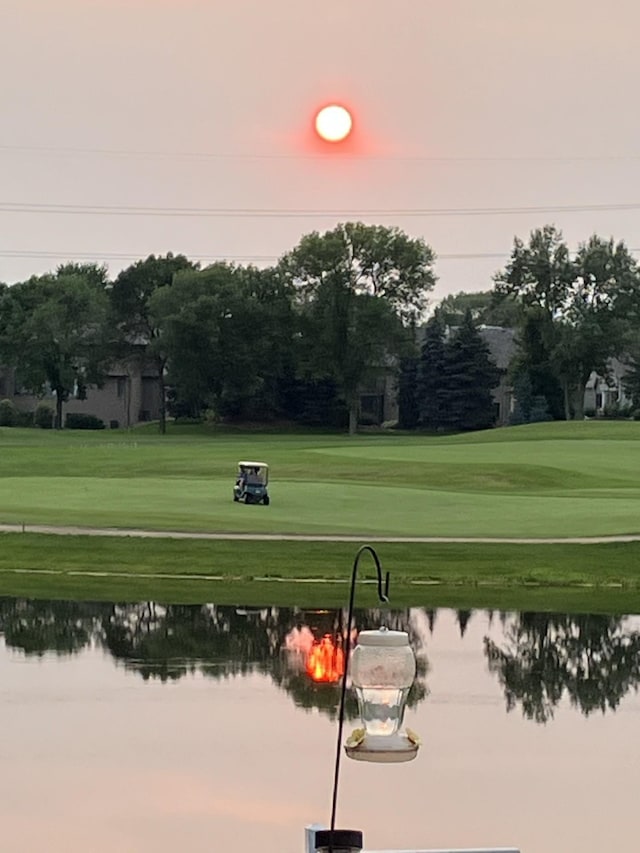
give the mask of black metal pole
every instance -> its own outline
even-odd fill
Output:
[[[364,552],[369,552],[374,560],[377,572],[378,597],[381,602],[388,602],[389,576],[388,571],[383,580],[383,573],[380,561],[374,549],[368,545],[362,545],[356,553],[352,570],[346,630],[344,661],[344,668],[341,689],[338,724],[338,732],[335,762],[330,831],[332,840],[335,827],[342,746],[342,741],[345,711],[348,669],[351,649],[351,634],[357,573],[360,558]],[[333,853],[333,840],[330,841],[329,853]]]

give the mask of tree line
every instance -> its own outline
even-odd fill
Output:
[[[347,424],[355,432],[358,414],[358,392],[368,377],[388,368],[411,344],[413,329],[427,307],[427,298],[435,283],[433,250],[421,239],[413,239],[397,229],[348,222],[322,234],[310,233],[274,267],[266,269],[217,262],[203,269],[183,255],[150,256],[127,267],[111,282],[104,266],[68,263],[52,273],[0,288],[0,363],[17,368],[22,387],[37,395],[50,388],[57,400],[56,425],[62,426],[62,404],[70,395],[102,382],[110,365],[143,360],[154,365],[161,388],[161,432],[165,427],[164,400],[169,399],[173,414],[197,417],[209,409],[222,418],[256,420],[283,418],[321,425]]]
[[[404,362],[400,382],[400,421],[406,426],[458,429],[480,428],[488,410],[486,390],[498,382],[480,342],[472,333],[473,322],[516,329],[515,352],[505,380],[512,388],[515,404],[513,419],[517,423],[556,419],[583,419],[586,385],[593,372],[610,382],[612,359],[619,358],[628,368],[622,383],[634,409],[640,413],[640,275],[637,263],[624,242],[593,235],[572,254],[560,231],[550,224],[532,232],[527,243],[516,237],[508,264],[494,276],[494,289],[475,293],[461,293],[445,298],[426,327],[421,352]],[[452,327],[458,330],[450,341],[445,334]],[[465,348],[467,359],[459,351]]]
[[[56,426],[62,426],[62,405],[73,393],[81,397],[89,386],[100,386],[112,364],[153,364],[161,391],[160,429],[164,431],[167,414],[198,418],[206,411],[221,419],[254,420],[284,419],[309,424],[357,428],[360,391],[369,380],[386,375],[397,380],[401,427],[454,430],[490,427],[495,419],[492,391],[501,379],[478,327],[481,323],[517,328],[517,350],[508,378],[514,389],[521,420],[582,417],[585,387],[592,370],[607,378],[611,357],[624,357],[630,367],[626,381],[635,406],[640,409],[640,278],[636,262],[624,243],[593,236],[572,255],[559,230],[549,225],[532,232],[527,243],[516,237],[508,264],[496,274],[492,291],[446,298],[424,326],[429,296],[436,282],[433,248],[395,228],[346,222],[325,233],[309,233],[274,266],[266,269],[219,262],[203,268],[183,255],[150,256],[131,265],[110,280],[105,266],[71,263],[9,287],[0,284],[0,364],[16,368],[22,388],[38,396],[49,388],[56,397]]]

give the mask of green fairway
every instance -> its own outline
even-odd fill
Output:
[[[455,436],[269,434],[172,427],[164,438],[149,429],[93,433],[0,429],[0,523],[111,527],[185,531],[356,535],[364,542],[371,536],[546,538],[640,533],[640,422],[589,422],[546,424]],[[0,594],[123,600],[154,598],[167,601],[216,601],[226,603],[337,605],[343,601],[355,543],[208,541],[0,534]],[[381,543],[376,547],[393,576],[393,603],[407,605],[640,612],[640,543],[598,545]],[[271,506],[245,506],[231,501],[236,460],[253,456],[272,464]],[[376,597],[366,584],[361,596],[363,606]]]
[[[223,532],[302,533],[409,536],[566,537],[639,533],[640,525],[640,422],[586,422],[545,424],[448,437],[368,435],[351,438],[339,435],[229,433],[196,428],[174,428],[163,438],[149,430],[100,433],[0,429],[0,522]],[[272,506],[239,506],[230,500],[236,460],[255,456],[272,464]]]

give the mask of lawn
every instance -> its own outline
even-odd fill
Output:
[[[640,533],[640,423],[588,422],[577,424],[549,424],[498,430],[455,437],[300,435],[231,434],[194,428],[172,431],[164,438],[149,431],[81,433],[0,429],[0,522],[120,527],[203,531],[428,536],[556,537]],[[256,456],[272,464],[272,505],[268,508],[237,506],[230,498],[236,459]]]
[[[214,601],[221,604],[334,606],[346,603],[348,582],[357,545],[348,543],[201,541],[45,535],[40,534],[0,534],[0,595],[103,600],[148,600],[195,603]],[[381,543],[375,546],[384,568],[391,574],[390,596],[393,606],[437,606],[640,613],[640,542],[599,545],[541,544],[537,545],[441,543]],[[358,604],[368,607],[376,603],[373,564],[368,554],[360,562]]]
[[[172,428],[163,438],[150,429],[93,433],[0,429],[0,522],[219,532],[354,534],[366,541],[368,536],[561,537],[640,533],[640,422],[586,422],[544,424],[447,437],[368,434],[352,438],[343,435],[247,433],[194,427]],[[201,597],[209,590],[240,597],[239,581],[264,575],[302,578],[335,577],[333,566],[347,574],[354,545],[309,543],[145,542],[6,535],[0,541],[0,591],[52,587],[79,597],[81,589],[107,588],[104,578],[88,579],[86,568],[115,575],[119,569],[137,577],[121,577],[115,590],[137,592],[157,588],[165,594]],[[637,609],[639,546],[459,545],[443,546],[410,544],[389,552],[395,577],[412,601],[441,598],[445,586],[450,599],[497,597],[498,588],[518,597],[533,602],[538,588],[563,587],[577,594],[581,584],[596,585],[600,593]],[[236,460],[254,457],[272,464],[271,506],[234,505],[231,495]],[[282,583],[252,580],[252,600],[319,595],[317,584],[284,593]],[[182,578],[179,582],[140,576],[152,566],[166,575],[222,574],[223,582]],[[43,575],[45,569],[83,571],[83,575]],[[15,569],[40,569],[37,579],[15,574]],[[418,587],[415,582],[435,581],[439,587]],[[322,595],[342,594],[325,588]]]

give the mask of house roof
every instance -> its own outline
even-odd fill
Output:
[[[515,329],[497,326],[479,325],[478,330],[484,339],[489,348],[492,359],[500,370],[506,370],[509,366],[512,359],[516,352]],[[423,326],[417,329],[417,339],[419,344],[421,344],[425,333],[425,327]],[[446,336],[450,335],[457,327],[453,326],[446,327]]]
[[[513,357],[516,351],[516,344],[515,339],[516,331],[513,329],[495,326],[480,326],[479,331],[489,348],[491,356],[499,369],[504,370],[508,368]]]

